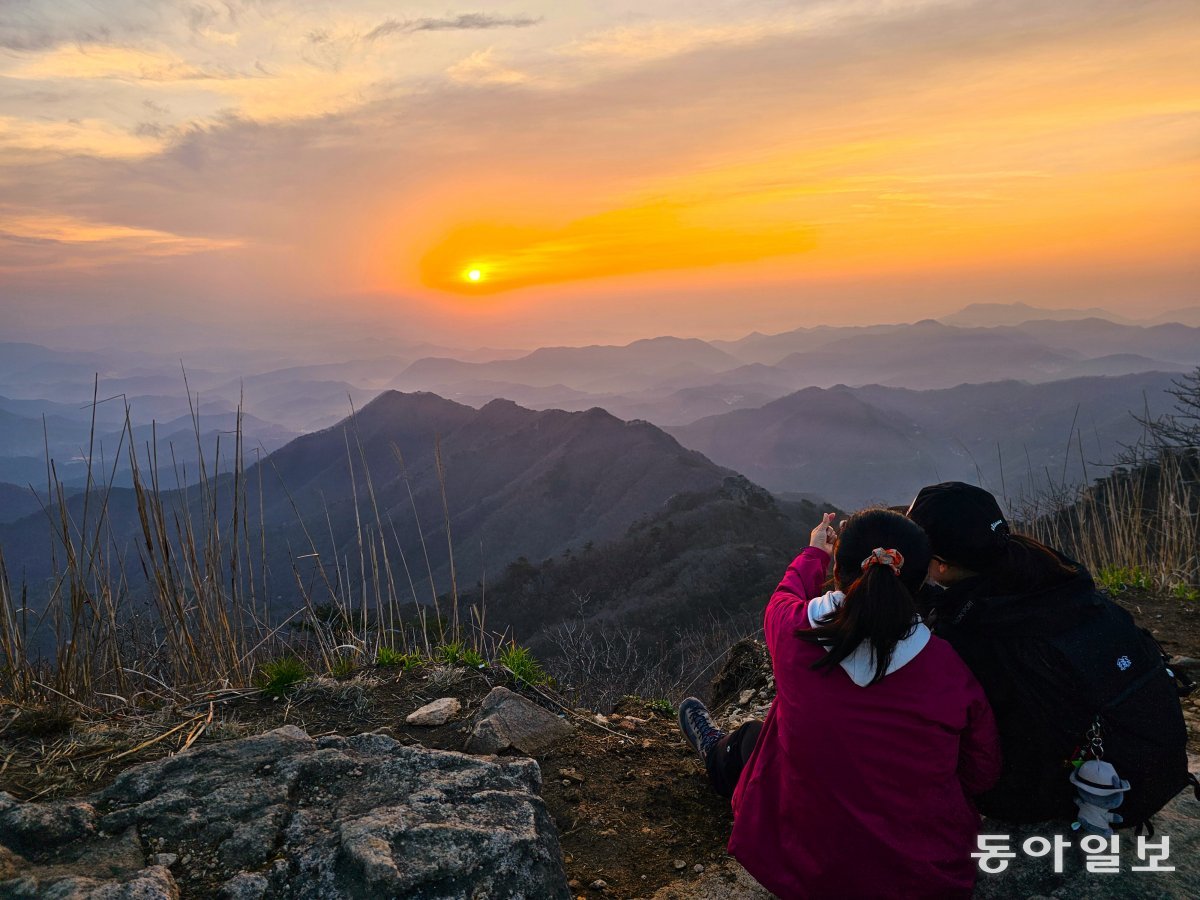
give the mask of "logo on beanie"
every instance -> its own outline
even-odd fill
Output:
[[[1132,662],[1128,656],[1123,655],[1117,659],[1116,664],[1118,669],[1122,671],[1126,671],[1132,666]]]
[[[1000,519],[990,524],[990,528],[994,533],[1001,525],[1005,524],[1003,519]]]

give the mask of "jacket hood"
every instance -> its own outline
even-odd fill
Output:
[[[913,660],[929,642],[932,632],[917,618],[913,619],[913,628],[896,644],[884,677],[892,674]],[[859,687],[869,687],[876,673],[876,661],[869,642],[863,642],[839,664]],[[841,591],[831,591],[808,602],[807,613],[810,626],[814,628],[820,626],[820,620],[835,611],[846,597]],[[824,647],[826,652],[830,652],[830,647]]]

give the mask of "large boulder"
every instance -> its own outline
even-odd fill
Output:
[[[539,795],[542,777],[535,761],[482,759],[463,754],[403,746],[389,737],[375,734],[314,739],[291,725],[256,737],[216,744],[132,768],[84,804],[20,804],[0,794],[0,875],[0,897],[178,897],[178,893],[235,897],[345,898],[395,896],[433,898],[568,898],[556,831]],[[103,873],[87,862],[119,845],[125,848],[122,865]]]
[[[475,727],[467,742],[466,749],[470,753],[497,754],[511,749],[532,756],[543,752],[574,732],[574,726],[518,694],[503,687],[495,687],[483,700]]]

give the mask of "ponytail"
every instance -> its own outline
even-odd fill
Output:
[[[795,633],[801,640],[824,647],[829,651],[811,667],[815,670],[832,671],[864,642],[870,649],[876,670],[870,684],[880,681],[887,673],[896,645],[911,633],[918,618],[914,594],[924,580],[931,556],[928,538],[919,526],[903,515],[884,509],[868,509],[855,514],[843,525],[834,554],[834,579],[845,595],[839,606],[810,629],[798,629]]]
[[[885,565],[871,565],[845,590],[845,599],[832,614],[823,619],[816,628],[796,631],[801,640],[827,647],[829,652],[811,666],[814,670],[834,669],[865,641],[870,647],[875,665],[875,673],[870,683],[876,683],[886,675],[896,644],[911,633],[917,612],[914,598],[899,576]]]

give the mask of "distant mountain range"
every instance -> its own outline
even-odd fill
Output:
[[[1101,308],[1046,308],[1036,307],[1020,302],[1008,303],[972,303],[955,313],[938,318],[942,323],[962,327],[980,327],[1013,326],[1032,321],[1072,321],[1090,318],[1102,319],[1119,324],[1149,326],[1160,324],[1176,323],[1194,327],[1200,326],[1200,306],[1184,307],[1147,317],[1132,318],[1116,314]]]
[[[972,303],[957,312],[938,318],[943,324],[961,327],[982,327],[1013,326],[1032,321],[1072,321],[1091,318],[1103,319],[1126,325],[1148,324],[1131,318],[1120,316],[1102,308],[1039,308],[1020,302],[1008,303]]]
[[[357,596],[386,587],[375,582],[374,565],[362,561],[375,555],[382,573],[384,553],[402,600],[413,599],[405,571],[410,572],[420,601],[450,586],[449,545],[461,583],[467,586],[494,576],[519,555],[538,561],[587,544],[621,537],[633,521],[655,514],[680,493],[714,491],[734,476],[647,422],[624,422],[599,409],[576,413],[528,410],[508,401],[495,401],[478,410],[429,394],[386,392],[337,426],[296,439],[244,473],[251,502],[245,512],[249,533],[257,536],[263,522],[276,612],[291,612],[297,604],[296,578],[319,588],[326,578]],[[0,526],[0,539],[11,573],[37,588],[53,574],[47,518],[41,513]],[[107,502],[117,551],[133,560],[140,540],[132,490],[116,488]],[[202,524],[211,517],[194,490],[164,494],[167,507]],[[219,479],[218,517],[229,516],[230,478]],[[72,519],[81,522],[84,496],[78,493],[68,501]]]
[[[754,409],[740,410],[667,429],[681,441],[775,492],[786,493],[814,492],[848,507],[906,502],[922,484],[954,479],[978,483],[1013,498],[1053,481],[1081,481],[1089,464],[1092,478],[1104,472],[1095,464],[1111,462],[1120,445],[1135,441],[1141,430],[1130,411],[1160,413],[1169,408],[1170,375],[1154,374],[1081,378],[1037,384],[1012,381],[921,391],[883,386],[808,388]]]
[[[477,409],[502,398],[532,409],[578,411],[602,408],[618,418],[680,429],[734,411],[755,409],[808,388],[883,386],[927,391],[1007,380],[1039,384],[1085,377],[1185,372],[1200,364],[1200,326],[1131,324],[1102,310],[1039,309],[1022,304],[975,304],[941,321],[862,327],[806,327],[771,335],[756,333],[732,342],[661,337],[619,346],[550,347],[523,354],[489,350],[452,357],[404,355],[441,349],[413,344],[395,354],[336,361],[318,360],[234,375],[218,366],[187,370],[201,433],[197,443],[180,363],[163,354],[57,351],[31,344],[0,344],[0,482],[43,485],[47,443],[60,479],[76,490],[83,486],[88,446],[108,464],[115,458],[128,402],[137,447],[142,454],[154,435],[164,483],[174,486],[176,466],[194,476],[201,452],[211,461],[223,436],[226,447],[242,403],[244,436],[250,452],[266,455],[298,435],[330,427],[390,385],[409,391],[426,391]],[[94,446],[91,433],[93,378],[101,374]],[[117,458],[116,484],[129,484],[127,463]]]
[[[958,327],[930,320],[904,325],[836,328],[820,326],[771,335],[751,335],[738,341],[706,343],[665,337],[621,347],[550,348],[510,361],[468,363],[447,359],[417,360],[392,383],[406,390],[426,390],[473,405],[503,396],[540,408],[558,407],[576,411],[598,405],[623,418],[643,418],[663,426],[682,426],[706,416],[757,406],[807,387],[882,385],[918,389],[937,389],[1011,379],[1040,383],[1086,376],[1116,376],[1152,372],[1185,372],[1200,363],[1200,328],[1175,325],[1148,326],[1121,324],[1098,318],[1079,318],[1069,321],[1037,320],[992,327]]]

